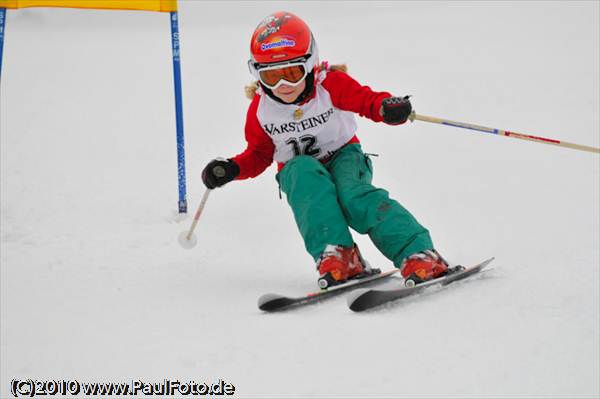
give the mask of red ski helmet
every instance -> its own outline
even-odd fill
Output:
[[[250,47],[251,57],[248,63],[250,72],[259,80],[258,72],[260,68],[279,64],[283,66],[291,61],[298,62],[304,62],[308,73],[317,65],[318,52],[315,40],[309,27],[301,18],[289,12],[279,11],[268,16],[259,24],[252,35]]]

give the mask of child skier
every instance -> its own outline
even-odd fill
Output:
[[[372,186],[372,162],[363,152],[356,134],[357,127],[353,112],[374,121],[397,125],[405,123],[413,109],[408,97],[395,97],[386,92],[376,92],[358,83],[341,68],[328,67],[326,63],[319,64],[317,46],[309,27],[300,18],[289,12],[277,12],[267,17],[258,26],[251,37],[251,57],[248,63],[250,71],[258,81],[254,87],[245,125],[246,150],[232,159],[213,159],[203,170],[202,179],[207,188],[214,189],[231,181],[257,177],[275,160],[278,164],[277,180],[290,205],[307,250],[314,259],[319,273],[319,287],[324,288],[367,275],[372,271],[353,241],[349,227],[361,234],[368,234],[376,247],[400,269],[403,276],[417,283],[447,274],[448,264],[434,249],[428,230],[421,226],[409,212],[389,196],[388,191]]]

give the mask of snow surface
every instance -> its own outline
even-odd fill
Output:
[[[175,130],[168,16],[157,13],[55,9],[8,10],[1,92],[1,398],[9,397],[9,381],[14,378],[160,381],[166,377],[210,382],[221,378],[235,385],[237,397],[600,397],[600,186],[600,159],[598,155],[420,122],[396,128],[360,119],[359,134],[366,152],[381,154],[374,159],[375,184],[386,188],[431,230],[437,248],[452,261],[470,264],[495,255],[494,268],[475,280],[361,315],[349,311],[343,298],[281,314],[261,314],[255,303],[264,292],[302,293],[315,290],[317,275],[298,235],[289,206],[278,198],[274,166],[256,179],[230,185],[212,194],[197,229],[198,245],[188,252],[177,244],[178,234],[189,227],[192,217],[178,223],[175,210],[177,199]],[[600,146],[599,2],[224,2],[181,2],[180,7],[187,163],[190,213],[194,212],[204,189],[199,175],[205,163],[216,156],[232,156],[244,149],[243,128],[247,104],[242,87],[251,80],[246,67],[249,38],[259,19],[280,8],[295,12],[311,24],[324,60],[348,63],[352,76],[375,89],[414,95],[413,104],[420,113],[591,145]],[[366,258],[385,269],[392,267],[364,236],[355,236]]]

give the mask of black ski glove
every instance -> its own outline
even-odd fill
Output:
[[[405,123],[412,111],[412,106],[409,99],[410,96],[403,97],[390,97],[383,100],[381,108],[380,113],[383,118],[384,122],[391,125],[397,125]]]
[[[240,167],[233,161],[229,159],[228,160],[222,159],[215,159],[209,162],[202,172],[202,180],[208,189],[213,189],[217,187],[220,187],[233,180],[240,174]]]

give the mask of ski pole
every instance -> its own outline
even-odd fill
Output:
[[[417,114],[413,111],[409,117],[411,121],[417,120],[451,126],[487,133],[536,142],[569,148],[577,150],[595,153],[600,153],[600,148],[577,144],[541,137],[493,128],[486,127],[462,122],[453,121],[445,119],[422,115]]]
[[[190,249],[194,247],[197,242],[197,237],[193,234],[204,208],[212,189],[207,189],[203,195],[200,202],[189,230],[188,231],[184,231],[179,235],[178,240],[181,246],[186,249]],[[213,172],[216,177],[224,177],[226,173],[225,169],[221,166],[216,166],[213,168]]]
[[[197,243],[197,239],[195,235],[194,236],[194,231],[197,225],[207,200],[212,190],[208,188],[203,195],[199,205],[195,214],[190,228],[186,231],[181,232],[178,238],[178,240],[181,246],[186,249],[190,249],[194,247]]]

